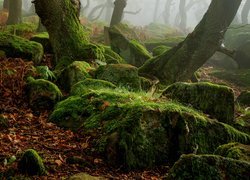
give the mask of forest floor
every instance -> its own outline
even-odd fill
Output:
[[[6,172],[18,175],[17,167],[17,163],[22,153],[28,149],[35,149],[43,159],[48,172],[47,176],[33,177],[31,179],[57,179],[66,178],[72,175],[83,172],[95,176],[100,176],[109,179],[147,179],[151,180],[162,179],[165,177],[169,167],[167,166],[161,166],[154,169],[125,172],[121,170],[123,168],[113,168],[106,164],[103,157],[97,154],[93,154],[93,147],[91,145],[91,137],[84,136],[79,132],[74,132],[57,127],[56,125],[48,121],[48,117],[51,112],[50,111],[42,110],[32,111],[29,107],[25,93],[25,80],[24,82],[25,73],[28,72],[29,63],[24,62],[19,59],[0,59],[0,70],[7,67],[13,69],[17,72],[18,76],[6,79],[1,74],[0,79],[0,88],[2,89],[0,92],[0,114],[3,118],[8,120],[6,127],[0,125],[0,172]],[[221,83],[221,80],[208,76],[211,67],[206,67],[202,72],[202,79]],[[77,157],[81,165],[77,164],[72,164],[67,160],[71,157]],[[231,84],[230,85],[238,95],[241,88]],[[15,161],[9,164],[4,162],[14,156]]]

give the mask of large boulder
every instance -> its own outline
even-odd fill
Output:
[[[139,67],[144,64],[144,62],[152,57],[150,54],[143,45],[133,38],[131,34],[133,34],[129,28],[126,25],[122,24],[117,24],[119,25],[112,26],[109,30],[109,34],[111,45],[112,50],[113,50],[117,53],[128,63],[137,67]]]
[[[200,110],[214,118],[222,122],[229,124],[234,124],[234,94],[231,88],[225,86],[208,83],[185,83],[179,82],[171,85],[166,88],[162,94],[164,96],[173,100],[178,101],[187,105],[191,105],[194,108]]]
[[[240,161],[228,158],[220,157],[222,156],[208,155],[197,155],[192,154],[188,155],[183,155],[174,165],[169,172],[166,179],[169,180],[176,180],[191,179],[208,180],[217,179],[215,180],[233,179],[248,180],[250,176],[250,163],[244,161]]]
[[[19,160],[18,167],[19,171],[23,174],[34,175],[44,175],[46,174],[46,170],[42,159],[36,151],[32,149],[27,149],[22,156],[20,162]]]
[[[62,71],[58,77],[58,79],[57,81],[63,89],[69,92],[72,86],[78,82],[83,80],[87,78],[91,78],[91,76],[89,73],[92,69],[90,65],[86,62],[82,61],[75,61],[69,65],[64,69]]]
[[[0,50],[4,51],[6,56],[9,57],[21,58],[29,60],[32,60],[36,65],[40,64],[41,61],[44,53],[43,48],[41,44],[36,42],[32,42],[23,38],[13,35],[5,33],[0,33]]]
[[[140,78],[138,74],[138,69],[135,67],[131,65],[127,64],[109,64],[111,65],[101,66],[96,70],[96,71],[95,75],[97,79],[108,81],[118,86],[122,86],[132,90],[139,90],[141,89]]]
[[[28,78],[27,89],[27,94],[29,99],[29,103],[33,110],[34,109],[51,109],[62,97],[63,96],[59,88],[53,83],[47,80],[41,79],[35,79],[31,77]]]
[[[163,164],[175,162],[181,154],[188,153],[213,153],[218,146],[230,142],[241,142],[245,144],[250,143],[250,136],[237,130],[230,126],[208,118],[203,114],[197,111],[174,102],[151,98],[147,94],[130,92],[120,89],[100,89],[96,90],[91,90],[83,96],[73,96],[63,101],[59,102],[50,117],[51,121],[62,127],[71,129],[74,131],[82,132],[86,135],[94,137],[90,143],[95,145],[95,150],[103,155],[110,164],[116,166],[122,166],[127,169],[143,168]]]
[[[237,160],[246,161],[250,163],[250,145],[246,145],[238,143],[230,143],[228,144],[222,145],[218,147],[214,153],[214,154],[229,158],[232,158]]]

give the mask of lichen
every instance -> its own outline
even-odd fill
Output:
[[[19,163],[18,162],[18,167],[19,171],[23,174],[34,175],[44,175],[46,174],[46,170],[43,163],[42,159],[36,151],[32,149],[29,149],[25,151]]]

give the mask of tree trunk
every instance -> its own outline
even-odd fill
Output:
[[[4,0],[3,3],[3,9],[7,9],[8,11],[9,7],[9,0]]]
[[[170,24],[169,20],[171,7],[172,5],[173,0],[167,0],[166,5],[165,3],[165,8],[163,16],[165,24],[168,25]]]
[[[247,0],[245,3],[244,7],[243,7],[241,15],[243,25],[244,24],[248,24],[248,17],[250,9],[250,0]]]
[[[88,49],[89,41],[87,38],[86,33],[83,28],[79,21],[80,5],[80,1],[78,0],[34,0],[36,12],[39,16],[43,25],[45,26],[49,34],[50,41],[56,58],[56,63],[65,56],[73,60],[87,58],[84,60],[89,60],[92,52]]]
[[[158,8],[159,10],[159,4],[160,0],[156,0],[154,12],[153,21],[154,22],[158,21],[157,20]]]
[[[113,12],[111,20],[110,27],[115,25],[121,22],[123,16],[124,8],[125,8],[127,4],[127,0],[116,0],[114,3],[115,6]]]
[[[212,0],[209,8],[203,18],[192,33],[188,35],[186,39],[175,47],[159,56],[147,61],[139,70],[141,74],[147,74],[158,78],[162,83],[166,84],[170,84],[179,81],[185,81],[191,78],[195,71],[199,69],[220,47],[225,33],[228,27],[231,23],[240,5],[241,0]]]
[[[9,14],[7,22],[8,25],[14,24],[18,24],[22,22],[22,0],[9,0]]]

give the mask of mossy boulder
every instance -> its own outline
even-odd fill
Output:
[[[208,118],[203,114],[191,108],[186,107],[180,104],[150,97],[149,94],[130,92],[120,89],[100,89],[96,90],[91,90],[83,96],[72,96],[65,100],[58,103],[50,118],[51,121],[62,127],[82,132],[93,137],[92,143],[96,151],[106,157],[107,162],[114,166],[122,166],[126,169],[132,169],[150,167],[175,162],[181,154],[194,152],[199,154],[208,153],[213,153],[218,146],[224,144],[231,142],[240,142],[246,144],[250,143],[250,136],[237,130],[230,126]]]
[[[133,38],[131,38],[130,33],[127,34],[128,31],[124,31],[126,25],[120,24],[113,26],[109,29],[109,33],[111,44],[111,48],[117,53],[128,63],[137,67],[140,67],[144,62],[152,57],[150,54],[143,45]]]
[[[120,64],[125,63],[125,61],[120,55],[113,51],[110,47],[106,46],[103,46],[104,50],[105,62],[108,64]]]
[[[32,149],[27,149],[22,156],[20,162],[19,160],[18,167],[19,171],[23,174],[34,175],[44,175],[46,174],[46,170],[42,159],[36,151]]]
[[[37,66],[35,67],[36,71],[35,69],[36,73],[36,78],[48,80],[54,80],[56,79],[55,74],[47,67],[49,66]]]
[[[234,124],[234,94],[231,88],[225,86],[208,83],[185,83],[179,82],[171,85],[166,88],[162,94],[164,96],[173,100],[175,100],[185,104],[193,106],[196,109],[200,110],[214,118],[222,122],[229,124]]]
[[[92,176],[86,173],[80,173],[75,175],[74,175],[70,177],[69,176],[69,180],[104,180],[107,178],[99,177]]]
[[[72,96],[79,96],[88,93],[92,88],[92,90],[96,90],[100,89],[105,88],[115,89],[116,87],[115,85],[110,82],[102,80],[96,79],[92,79],[88,78],[84,80],[79,82],[72,86],[70,94]]]
[[[36,29],[37,28],[35,23],[21,23],[19,24],[11,25],[7,25],[5,29],[3,31],[8,33],[17,35],[18,36],[24,37],[29,35],[33,33],[35,33]]]
[[[250,145],[246,145],[238,143],[230,143],[228,144],[222,145],[218,147],[214,153],[214,154],[229,158],[232,158],[237,160],[246,161],[250,163]]]
[[[232,159],[214,155],[197,155],[191,154],[189,155],[183,155],[174,165],[170,170],[168,174],[166,179],[169,180],[197,179],[202,180],[210,180],[214,179],[218,180],[229,179],[238,179],[245,180],[249,179],[250,173],[249,168],[250,170],[250,163],[244,161],[240,161]]]
[[[31,41],[32,41],[42,44],[43,48],[44,48],[44,52],[49,53],[53,53],[53,50],[51,44],[49,40],[49,36],[47,32],[43,32],[43,33],[36,34],[31,37],[30,40]]]
[[[235,123],[234,126],[236,128],[243,132],[244,132],[250,135],[250,113],[249,109],[248,109],[237,118]]]
[[[27,81],[27,92],[30,106],[34,109],[49,109],[53,108],[53,107],[57,101],[59,101],[62,97],[63,96],[59,88],[53,83],[47,80],[41,79],[35,79],[31,77],[29,77]]]
[[[153,56],[158,56],[162,54],[164,52],[172,48],[167,46],[162,45],[160,46],[158,46],[154,48],[152,52]]]
[[[5,33],[0,33],[0,50],[4,51],[6,56],[9,57],[21,58],[29,60],[32,60],[36,65],[40,64],[41,61],[44,53],[43,48],[41,44],[36,42],[32,42],[23,38],[13,35]]]
[[[250,91],[244,91],[237,97],[236,102],[239,103],[241,105],[246,106],[250,106]]]
[[[58,77],[58,79],[57,81],[63,89],[69,92],[72,86],[78,82],[83,80],[87,78],[91,78],[91,76],[89,73],[89,72],[94,69],[86,62],[82,61],[75,61],[69,65],[64,69],[62,71]]]
[[[108,81],[118,86],[122,86],[132,90],[140,90],[141,88],[140,79],[138,73],[138,69],[135,67],[131,65],[127,64],[109,64],[111,65],[101,66],[96,70],[96,71],[95,75],[97,79]]]

